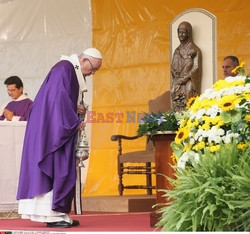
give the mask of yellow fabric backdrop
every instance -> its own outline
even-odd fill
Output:
[[[93,38],[93,45],[102,51],[104,60],[102,69],[93,77],[93,111],[97,112],[93,116],[97,123],[92,123],[91,153],[87,178],[82,196],[118,195],[117,157],[117,142],[110,141],[110,136],[114,134],[136,135],[137,123],[127,123],[127,112],[135,111],[136,113],[147,112],[147,100],[153,99],[169,89],[170,74],[169,70],[170,56],[169,34],[170,22],[180,13],[190,8],[202,8],[209,11],[217,17],[217,49],[218,77],[222,79],[221,60],[228,55],[236,55],[250,66],[250,8],[248,0],[232,0],[224,1],[212,0],[208,1],[200,0],[178,0],[174,1],[162,0],[92,0]],[[145,144],[145,139],[141,139],[134,143],[126,143],[123,147],[125,152],[143,149]],[[122,113],[121,123],[117,123],[117,117],[110,123],[104,123],[105,118],[100,118],[109,112],[114,113]],[[125,190],[125,194],[142,192]],[[132,183],[131,179],[126,178],[127,183]]]

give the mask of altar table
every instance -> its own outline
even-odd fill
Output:
[[[170,145],[175,139],[176,134],[174,133],[170,133],[168,134],[163,134],[155,135],[154,134],[153,139],[155,143],[155,155],[156,177],[156,186],[157,190],[156,195],[156,202],[159,204],[163,204],[166,202],[166,198],[162,196],[166,193],[158,190],[164,189],[163,190],[171,189],[171,185],[169,181],[168,181],[166,177],[168,177],[174,179],[174,169],[170,166],[173,165],[172,161],[171,156],[173,152]]]
[[[157,222],[158,222],[161,217],[161,216],[157,211],[159,209],[164,206],[165,206],[166,198],[164,197],[165,193],[165,192],[161,191],[161,189],[166,190],[172,189],[171,183],[167,180],[166,176],[167,177],[174,179],[174,170],[171,165],[172,165],[172,161],[171,156],[173,152],[170,145],[175,139],[176,134],[172,132],[169,133],[163,134],[157,134],[153,136],[153,139],[155,143],[155,155],[156,177],[156,189],[157,187],[156,194],[156,211],[152,212],[150,214],[150,226],[154,227]]]
[[[18,204],[16,197],[18,182],[20,165],[22,153],[22,149],[25,131],[27,122],[25,121],[14,122],[6,121],[0,121],[0,160],[1,158],[0,167],[0,214],[4,213],[17,212]]]

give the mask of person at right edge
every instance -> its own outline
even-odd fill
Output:
[[[231,56],[227,56],[223,59],[222,66],[224,78],[229,77],[227,76],[231,76],[233,77],[237,75],[237,73],[232,73],[232,70],[237,66],[239,66],[239,59],[235,56],[229,55]]]
[[[71,219],[70,215],[72,203],[75,194],[76,174],[76,143],[78,130],[84,128],[85,124],[78,115],[84,113],[84,108],[78,108],[78,98],[81,87],[86,76],[93,75],[102,66],[102,55],[96,48],[89,48],[79,55],[74,54],[69,57],[63,56],[59,62],[53,66],[39,90],[34,100],[27,125],[25,134],[17,195],[17,200],[19,200],[18,212],[23,219],[28,219],[38,222],[43,222],[48,227],[63,227],[67,228],[79,225],[79,221]]]

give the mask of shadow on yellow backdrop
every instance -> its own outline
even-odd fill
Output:
[[[211,1],[195,0],[186,1],[182,0],[173,1],[163,0],[121,0],[117,1],[111,0],[92,0],[93,40],[93,45],[101,50],[103,54],[103,67],[93,78],[93,105],[92,110],[96,112],[95,120],[92,124],[91,152],[88,172],[83,194],[85,196],[118,195],[117,156],[117,142],[112,142],[110,138],[112,134],[136,135],[137,121],[127,121],[127,113],[134,111],[139,113],[148,111],[147,102],[157,97],[170,88],[170,74],[169,67],[170,59],[169,30],[171,21],[180,13],[190,8],[202,8],[217,16],[217,56],[218,78],[222,78],[221,62],[224,56],[235,55],[250,65],[250,20],[250,8],[248,0]],[[123,147],[124,153],[145,148],[145,137],[134,143],[127,142]],[[98,114],[104,116],[108,113],[123,114],[123,118],[119,121],[115,118],[107,123],[105,118],[99,116],[99,123],[97,119]],[[138,194],[147,192],[138,190],[125,190],[124,194]],[[138,175],[133,181],[129,175],[125,180],[128,185],[136,181],[141,181]]]

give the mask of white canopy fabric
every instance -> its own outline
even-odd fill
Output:
[[[7,93],[6,87],[4,84],[5,79],[12,75],[16,75],[20,77],[24,84],[24,91],[30,99],[34,100],[35,96],[51,67],[60,60],[61,55],[79,54],[86,49],[92,46],[92,21],[91,0],[0,0],[0,98],[0,109],[5,104],[11,100]],[[91,109],[92,95],[92,80],[89,76],[87,79],[87,87],[88,91],[85,95],[85,101]],[[88,164],[87,159],[82,175],[82,181],[85,182]],[[91,125],[86,126],[86,132],[88,139],[90,139]]]
[[[90,0],[22,0],[0,0],[0,16],[1,14],[0,26],[0,105],[10,100],[6,91],[4,80],[11,75],[17,75],[23,80],[24,86],[24,90],[28,95],[33,100],[40,86],[47,74],[50,68],[59,60],[61,55],[69,55],[73,53],[79,54],[86,48],[91,47],[92,41],[92,18]]]

